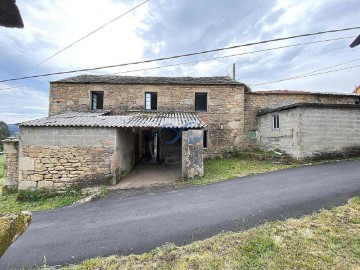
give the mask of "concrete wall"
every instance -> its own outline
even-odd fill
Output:
[[[322,155],[328,153],[347,151],[351,152],[360,150],[360,109],[328,109],[306,108],[299,108],[300,118],[301,139],[300,143],[301,151],[301,157],[314,156]]]
[[[135,153],[134,138],[134,134],[131,129],[117,129],[116,138],[117,136],[116,145],[116,156],[118,156],[118,160],[114,162],[119,162],[118,170],[119,170],[118,174],[118,178],[122,177],[125,174],[131,170],[135,165]]]
[[[352,96],[325,94],[314,94],[310,93],[306,94],[286,92],[279,93],[273,93],[264,91],[262,92],[258,92],[246,93],[244,104],[245,104],[244,115],[245,122],[244,123],[245,127],[244,133],[245,133],[243,145],[247,148],[259,148],[258,140],[255,136],[251,138],[252,135],[258,131],[258,119],[256,116],[261,109],[268,109],[275,108],[297,103],[314,103],[337,104],[355,104],[356,97]]]
[[[351,154],[355,152],[360,152],[360,109],[354,109],[306,108],[298,107],[298,108],[271,113],[259,117],[259,143],[262,149],[269,150],[279,149],[297,158],[313,158],[319,156],[338,154]],[[280,130],[272,130],[272,114],[278,114],[280,121]]]
[[[292,109],[278,112],[270,113],[259,117],[259,127],[258,140],[259,144],[263,150],[272,150],[279,149],[295,157],[300,157],[300,136],[299,117],[299,113],[297,109]],[[272,124],[273,119],[272,118],[273,115],[279,115],[280,129],[273,129]]]
[[[116,182],[116,171],[119,171],[119,162],[115,159],[116,155],[116,139],[117,131],[113,128],[96,128],[74,127],[21,127],[20,132],[21,136],[19,146],[19,188],[24,189],[47,188],[64,189],[76,184],[87,185],[112,183]]]
[[[80,84],[58,83],[51,83],[50,88],[50,95],[49,114],[52,115],[72,111],[90,111],[90,91],[104,91],[104,110],[113,110],[113,114],[125,114],[142,111],[144,110],[144,102],[145,92],[157,92],[158,98],[158,111],[175,111],[173,110],[192,112],[195,110],[195,93],[202,92],[208,92],[208,112],[197,112],[203,120],[208,126],[208,149],[205,150],[205,156],[215,156],[220,154],[224,151],[229,151],[241,147],[244,140],[244,90],[243,86],[222,85],[214,86],[169,85],[125,85],[103,84]]]
[[[191,130],[191,129],[187,131],[183,131],[182,138],[182,177],[187,178],[192,178],[196,176],[201,176],[204,174],[203,155],[203,130]]]

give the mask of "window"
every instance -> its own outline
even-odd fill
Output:
[[[207,111],[207,93],[195,93],[195,111]]]
[[[105,92],[91,92],[91,109],[94,110],[99,109],[103,109],[104,93]]]
[[[355,97],[355,104],[360,104],[360,97]]]
[[[272,128],[274,129],[278,129],[280,128],[279,121],[279,115],[272,115]]]
[[[208,148],[208,133],[205,129],[203,132],[203,148],[206,148],[204,149]]]
[[[145,95],[145,109],[148,110],[157,110],[157,93],[155,92],[146,92]]]

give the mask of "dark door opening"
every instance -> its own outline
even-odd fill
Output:
[[[160,157],[159,152],[160,154],[159,148],[160,144],[159,143],[159,138],[157,132],[152,130],[143,130],[142,133],[142,153],[141,164],[159,164],[160,162]]]

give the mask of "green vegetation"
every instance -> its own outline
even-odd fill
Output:
[[[177,183],[179,186],[192,185],[198,186],[235,178],[254,174],[270,172],[300,166],[300,163],[292,163],[287,160],[280,162],[276,156],[268,152],[252,151],[254,152],[247,152],[227,158],[218,158],[205,160],[204,165],[204,176],[191,179],[183,179]]]
[[[19,214],[10,214],[0,215],[0,258],[4,254],[6,250],[16,238],[22,234],[31,222],[31,214],[28,212],[23,212]]]
[[[0,151],[3,151],[3,145],[1,141],[5,139],[10,136],[10,133],[8,127],[5,122],[1,121],[0,122]]]
[[[24,211],[45,210],[57,208],[65,206],[70,205],[75,202],[84,197],[81,191],[69,190],[63,193],[56,193],[51,191],[45,190],[40,190],[34,191],[28,191],[16,193],[5,195],[0,196],[0,213],[15,213],[20,211]]]
[[[82,193],[80,189],[74,189],[68,190],[63,193],[55,193],[54,191],[42,189],[34,191],[21,191],[14,193],[5,195],[1,195],[3,170],[3,158],[1,155],[0,158],[0,213],[15,213],[23,211],[46,210],[65,206],[69,205],[77,201],[87,195]]]
[[[267,223],[263,225],[246,231],[234,233],[230,232],[220,234],[211,238],[182,247],[178,247],[172,244],[165,245],[150,252],[139,255],[121,256],[116,255],[105,258],[100,257],[87,260],[77,265],[73,265],[62,268],[64,270],[80,270],[141,269],[358,269],[360,262],[360,196],[350,200],[347,205],[328,210],[323,210],[315,214],[297,219]]]

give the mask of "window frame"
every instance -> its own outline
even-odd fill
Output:
[[[145,110],[150,111],[157,111],[158,109],[158,99],[157,92],[145,92],[144,95],[144,101],[145,105],[144,103]],[[147,106],[148,102],[147,104],[147,95],[150,95],[150,107],[148,110]],[[156,102],[156,106],[157,107],[153,108],[154,103],[153,105],[153,96],[155,96]]]
[[[104,108],[104,95],[105,97],[104,91],[91,91],[90,94],[90,109],[93,110],[103,110]],[[101,108],[98,107],[99,103],[98,104],[99,99],[98,101],[99,93],[102,96],[100,100],[101,100]],[[96,108],[94,108],[94,96],[96,96]]]
[[[275,130],[279,130],[280,128],[280,119],[279,114],[273,114],[271,120],[272,118],[272,129]]]
[[[207,112],[208,110],[208,93],[206,92],[197,92],[195,93],[194,104],[194,110],[197,112]],[[199,95],[205,95],[206,97],[206,109],[204,110],[197,110],[197,101],[196,103],[197,96],[201,96]]]

